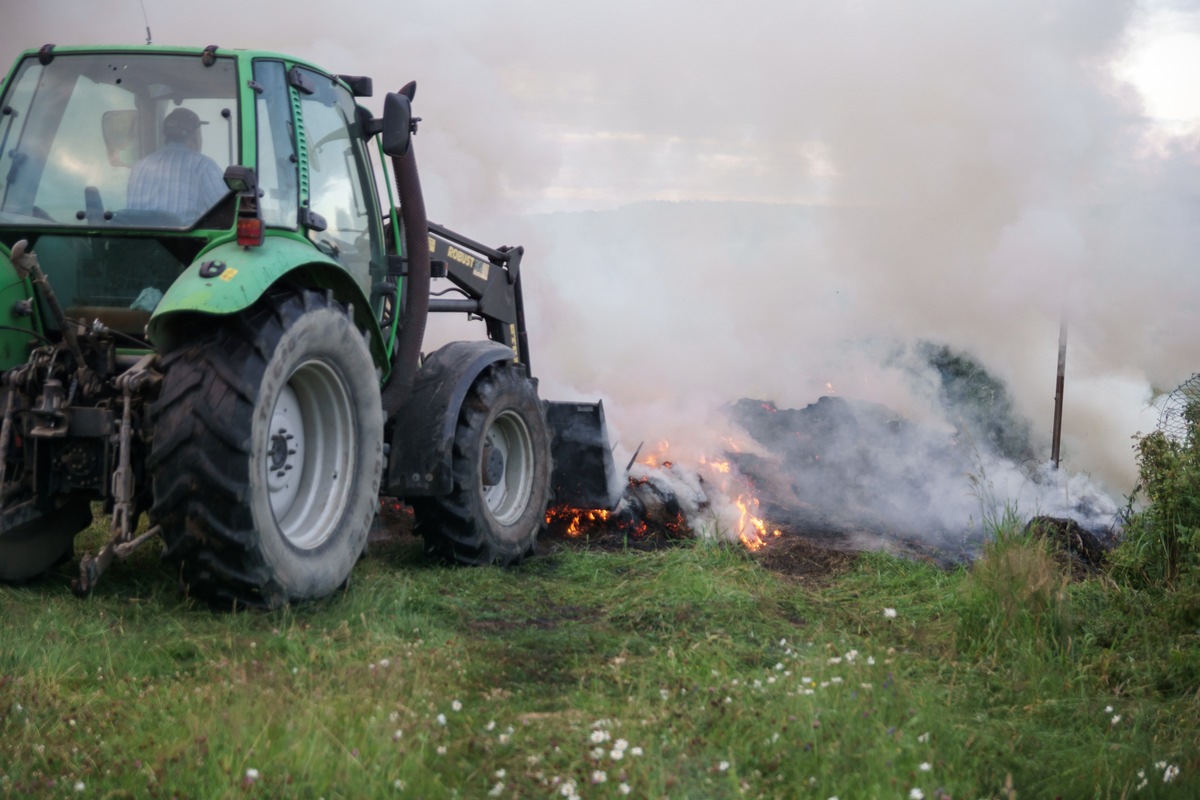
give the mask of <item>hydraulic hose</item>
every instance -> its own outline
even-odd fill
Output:
[[[404,304],[402,324],[397,344],[393,352],[391,377],[382,391],[382,403],[386,418],[396,414],[410,393],[416,374],[428,315],[431,267],[428,239],[428,222],[413,148],[411,142],[405,156],[392,158],[392,164],[399,195],[405,238],[405,253],[407,264],[407,274],[404,280]]]

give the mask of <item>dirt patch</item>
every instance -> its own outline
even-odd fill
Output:
[[[495,616],[470,620],[466,623],[470,629],[486,633],[504,633],[511,630],[535,628],[539,630],[554,630],[563,624],[590,623],[599,619],[599,613],[595,608],[556,605],[547,603],[540,608],[540,613],[533,615],[525,615],[518,619],[513,616]]]
[[[855,551],[831,548],[797,535],[781,535],[753,554],[754,559],[765,569],[808,583],[824,583],[849,569],[854,563],[858,555]]]
[[[591,521],[572,532],[569,520],[552,520],[538,538],[536,555],[545,556],[563,550],[587,550],[605,552],[652,551],[678,546],[696,539],[691,531],[672,520],[660,523],[643,521],[633,526],[623,518],[606,521]],[[808,583],[820,584],[837,576],[852,566],[860,551],[874,548],[856,546],[853,540],[841,534],[817,530],[808,535],[799,531],[787,530],[777,537],[772,537],[764,547],[747,555],[763,568]],[[373,543],[391,542],[412,535],[413,514],[408,506],[387,499],[382,505],[370,538]],[[524,620],[520,624],[552,628],[559,621],[572,619],[571,614],[547,614],[545,619]],[[501,626],[510,623],[503,621],[488,621],[480,624]]]

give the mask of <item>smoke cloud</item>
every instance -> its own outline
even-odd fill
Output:
[[[1198,368],[1200,272],[1190,264],[1200,244],[1196,139],[1161,135],[1146,117],[1139,94],[1115,70],[1149,9],[1133,0],[944,0],[811,3],[616,0],[598,5],[532,0],[388,3],[366,0],[334,16],[328,4],[207,2],[202,15],[155,0],[144,0],[155,42],[273,49],[306,57],[334,71],[373,75],[378,95],[417,78],[416,112],[425,119],[416,142],[432,218],[484,241],[524,245],[533,363],[547,397],[603,397],[623,454],[666,440],[679,459],[716,451],[733,431],[716,409],[743,396],[798,409],[829,393],[879,403],[919,425],[948,426],[935,375],[895,361],[894,353],[922,341],[947,344],[973,358],[1008,387],[1016,413],[1032,421],[1035,457],[1047,459],[1060,320],[1070,325],[1063,452],[1068,471],[1089,473],[1118,495],[1133,486],[1132,433],[1154,426],[1153,391],[1168,390]],[[143,40],[141,7],[133,0],[97,0],[84,20],[67,0],[45,0],[9,11],[0,44],[9,55],[42,45]]]

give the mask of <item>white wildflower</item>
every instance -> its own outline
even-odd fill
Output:
[[[463,707],[461,701],[457,699],[452,701],[451,706],[452,710],[456,712],[461,711],[462,707]]]
[[[76,781],[73,788],[75,792],[83,792],[86,787],[84,782],[81,779],[80,781]]]
[[[731,764],[727,761],[721,761],[718,765],[719,771],[724,772],[728,770]]]
[[[439,713],[436,718],[438,725],[443,726],[447,726],[447,719],[444,713]]]
[[[258,770],[253,768],[248,768],[245,772],[245,778],[250,781],[256,781],[260,778],[260,774]]]
[[[605,730],[598,729],[591,732],[590,737],[592,743],[599,744],[608,741],[610,738],[610,734]]]
[[[923,800],[924,796],[923,791],[919,788],[915,787],[910,790],[908,797],[912,800]]]
[[[918,769],[923,772],[928,772],[932,770],[932,765],[928,762],[923,762],[919,765]]]
[[[889,608],[883,608],[883,615],[887,618],[896,618],[897,612],[895,608]],[[913,790],[916,791],[920,790]]]
[[[643,755],[643,749],[639,746],[635,746],[630,749],[630,755],[637,757]]]
[[[921,743],[928,743],[930,739],[930,733],[927,731],[917,737],[917,741]]]
[[[591,782],[594,784],[598,784],[606,782],[607,778],[606,772],[602,770],[594,770],[591,775]]]
[[[1175,779],[1179,774],[1180,771],[1178,766],[1174,765],[1167,765],[1164,770],[1163,779],[1163,783],[1169,783]]]
[[[628,795],[632,792],[632,787],[627,783],[621,783],[618,787],[619,792],[623,795]]]
[[[502,793],[504,791],[505,785],[503,781],[499,781],[489,790],[488,795],[492,797],[499,797]]]

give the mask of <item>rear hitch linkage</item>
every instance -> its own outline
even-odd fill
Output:
[[[163,377],[153,367],[158,355],[151,353],[142,357],[137,363],[115,379],[114,385],[122,391],[122,413],[118,443],[118,466],[112,477],[113,511],[110,526],[111,538],[96,555],[86,554],[80,559],[80,577],[72,581],[72,590],[78,597],[88,595],[115,558],[124,559],[144,542],[160,533],[160,527],[156,525],[135,538],[133,523],[134,476],[131,464],[131,443],[132,437],[131,408],[134,395],[157,389]]]

